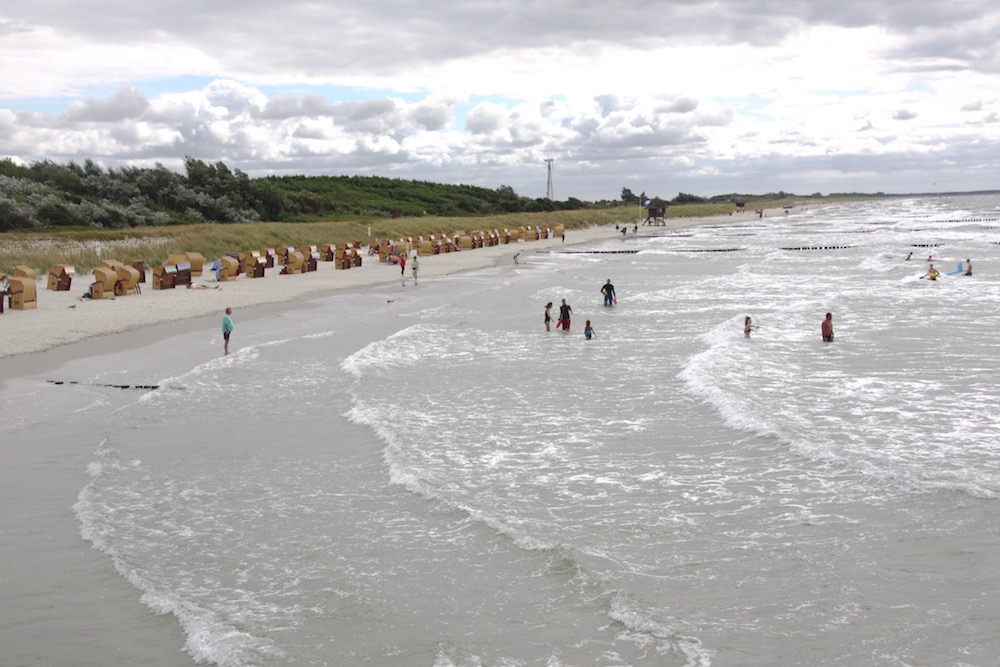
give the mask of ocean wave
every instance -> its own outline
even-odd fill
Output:
[[[197,663],[210,663],[225,667],[247,667],[270,664],[284,656],[273,642],[245,631],[214,609],[198,605],[177,590],[175,580],[159,582],[149,574],[136,554],[146,541],[140,537],[146,528],[130,522],[134,513],[158,501],[150,499],[142,485],[123,481],[125,477],[144,479],[150,474],[139,460],[123,462],[118,451],[106,438],[95,452],[98,460],[87,467],[92,479],[80,492],[72,509],[80,524],[80,536],[110,558],[115,569],[124,579],[141,592],[140,601],[156,614],[171,614],[178,620],[186,636],[184,649]]]
[[[618,590],[611,596],[609,617],[623,625],[627,630],[620,635],[620,639],[631,641],[639,645],[650,646],[660,655],[671,654],[682,656],[685,660],[685,667],[711,667],[714,652],[706,649],[698,638],[678,631],[665,621],[659,620],[653,611],[641,603],[631,594]]]

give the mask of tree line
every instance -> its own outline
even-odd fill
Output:
[[[766,201],[779,201],[789,199],[799,198],[799,195],[782,191],[756,195],[733,193],[704,197],[682,192],[666,202],[677,205],[684,204],[743,202]],[[649,199],[644,191],[639,195],[635,195],[631,189],[624,187],[621,194],[622,203],[633,205],[645,204]],[[821,197],[821,193],[815,193],[810,197]]]
[[[254,178],[221,162],[209,163],[189,157],[184,160],[185,173],[175,172],[158,163],[153,168],[127,167],[105,169],[93,162],[60,164],[47,160],[21,165],[8,158],[0,161],[0,231],[53,227],[96,227],[115,228],[197,222],[240,223],[262,221],[304,221],[334,217],[453,216],[580,209],[594,205],[572,198],[563,202],[519,196],[510,186],[503,185],[496,189],[369,176],[274,176]]]

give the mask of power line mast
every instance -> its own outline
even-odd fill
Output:
[[[547,172],[548,176],[547,181],[547,193],[546,197],[551,201],[554,200],[553,175],[553,166],[554,158],[548,158],[545,160],[547,163]]]

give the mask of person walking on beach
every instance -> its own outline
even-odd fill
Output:
[[[552,320],[551,315],[552,302],[548,302],[545,307],[544,316],[544,325],[547,332],[551,332],[550,325]]]
[[[746,316],[745,320],[744,331],[745,338],[751,338],[751,331],[757,328],[757,325],[754,325],[750,316]]]
[[[419,256],[415,255],[414,256],[411,267],[413,277],[414,281],[414,285],[418,284],[417,283],[419,266],[418,257]]]
[[[825,317],[821,325],[821,330],[822,340],[825,342],[833,342],[834,336],[832,318],[832,314],[828,312]]]
[[[587,320],[585,324],[584,334],[586,340],[590,340],[596,334],[592,327],[590,320]]]
[[[604,296],[604,306],[610,306],[617,303],[615,289],[610,279],[609,278],[604,286],[602,286],[601,291]]]
[[[222,321],[222,331],[224,339],[224,354],[229,356],[229,345],[231,334],[234,328],[233,322],[231,318],[232,311],[232,307],[227,307]]]
[[[557,328],[561,327],[564,332],[568,332],[571,324],[570,317],[573,309],[567,304],[565,299],[562,299],[560,310],[559,320],[557,323]]]
[[[406,258],[406,254],[401,254],[399,259],[401,267],[401,280],[403,285],[405,286],[405,276]]]
[[[4,299],[10,289],[10,285],[6,274],[0,273],[0,314],[4,313]]]

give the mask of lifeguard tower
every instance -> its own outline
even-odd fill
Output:
[[[642,225],[659,226],[664,226],[666,223],[666,217],[667,203],[658,197],[654,197],[647,205],[647,218],[643,221]]]

